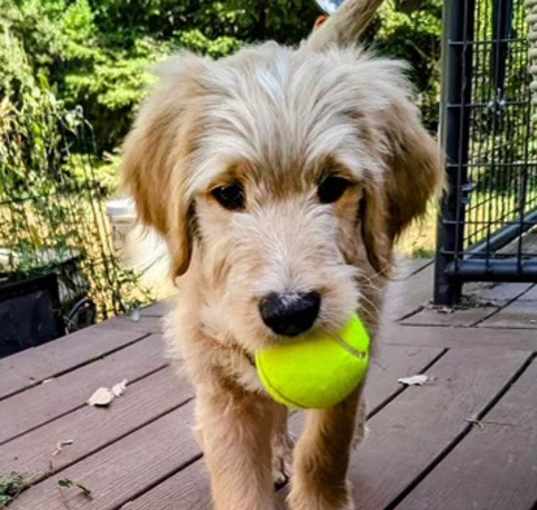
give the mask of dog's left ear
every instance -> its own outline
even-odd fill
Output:
[[[189,216],[193,212],[192,199],[189,195],[188,184],[192,172],[190,158],[200,126],[198,119],[199,102],[204,93],[202,78],[207,69],[207,60],[192,54],[184,53],[162,64],[159,69],[160,81],[141,107],[134,126],[124,142],[121,170],[123,186],[135,200],[139,217],[142,223],[156,229],[166,240],[172,259],[172,274],[174,278],[186,272],[190,262],[192,247]]]
[[[425,213],[429,201],[443,188],[444,182],[443,158],[438,144],[422,125],[417,107],[407,98],[399,97],[380,114],[381,129],[383,130],[386,149],[384,156],[386,171],[384,182],[387,204],[387,220],[388,236],[392,239],[396,239],[412,221]]]

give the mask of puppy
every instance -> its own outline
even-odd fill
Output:
[[[249,47],[217,62],[185,52],[159,67],[160,82],[146,101],[124,146],[123,181],[135,200],[141,220],[164,236],[170,253],[172,272],[179,288],[176,313],[168,329],[169,344],[196,387],[197,433],[210,474],[213,500],[216,510],[274,510],[272,466],[290,449],[286,436],[286,410],[272,401],[261,388],[252,359],[256,350],[318,328],[337,331],[356,310],[375,337],[384,284],[390,272],[394,240],[411,221],[425,212],[428,201],[443,182],[438,146],[423,128],[400,62],[376,58],[353,44],[382,0],[349,0],[298,49],[270,43]],[[307,411],[305,429],[294,450],[289,506],[293,510],[348,510],[354,507],[347,475],[351,445],[364,422],[361,387],[333,409]]]

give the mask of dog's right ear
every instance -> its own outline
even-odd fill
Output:
[[[191,170],[189,166],[190,156],[194,149],[199,128],[195,121],[200,99],[205,91],[200,79],[208,68],[207,60],[188,53],[171,59],[156,69],[161,79],[142,106],[132,129],[124,142],[121,169],[122,184],[135,201],[139,217],[142,223],[155,229],[166,239],[172,259],[172,274],[174,278],[186,272],[190,261],[192,246],[188,215],[191,210],[192,199],[189,195],[188,183]]]

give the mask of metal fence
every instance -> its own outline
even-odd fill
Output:
[[[436,304],[449,305],[457,303],[461,296],[463,283],[471,281],[537,281],[537,126],[531,123],[535,108],[531,100],[531,78],[528,68],[528,32],[526,7],[524,0],[446,0],[445,5],[445,32],[443,54],[442,140],[447,154],[448,191],[444,198],[439,218],[434,300]]]

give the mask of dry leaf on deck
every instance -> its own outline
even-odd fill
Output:
[[[122,381],[114,385],[111,390],[114,396],[117,397],[121,396],[125,391],[128,383],[128,382],[127,378]]]
[[[74,441],[70,439],[68,440],[63,440],[56,443],[56,449],[52,452],[52,456],[55,456],[59,454],[62,450],[64,446],[69,446],[73,444],[75,442]]]
[[[114,398],[114,394],[107,388],[101,387],[94,392],[87,402],[91,406],[107,406],[111,403]]]
[[[398,381],[400,383],[409,386],[419,385],[420,386],[424,384],[429,380],[429,376],[428,376],[424,374],[418,374],[420,375],[416,375],[408,377],[399,378]]]

